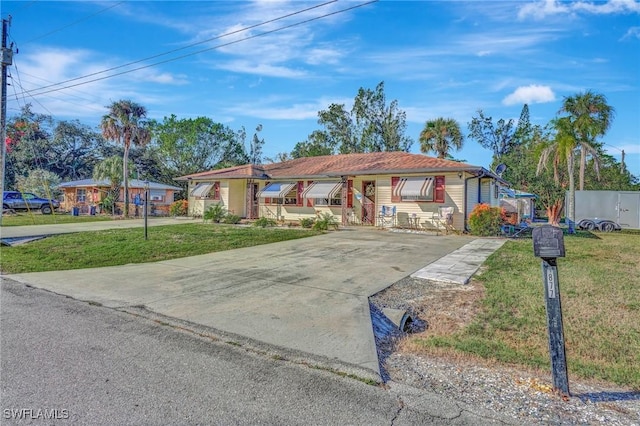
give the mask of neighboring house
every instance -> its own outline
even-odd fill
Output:
[[[107,195],[111,187],[110,183],[106,180],[97,181],[92,179],[86,179],[59,184],[59,188],[63,190],[63,200],[60,207],[70,212],[74,208],[78,208],[80,214],[88,214],[96,211],[100,203]],[[174,194],[182,190],[180,187],[153,182],[148,182],[150,194],[149,201],[151,205],[150,214],[155,215],[169,215],[169,205],[174,202]],[[132,214],[135,214],[136,204],[141,205],[144,200],[145,181],[135,179],[129,180],[129,194]],[[119,198],[115,206],[122,212],[124,201],[124,187],[120,187]]]
[[[263,217],[294,221],[321,213],[331,213],[343,224],[380,225],[418,223],[420,227],[438,226],[436,217],[443,207],[448,207],[452,215],[454,229],[463,230],[469,215],[478,202],[498,206],[499,187],[507,184],[499,176],[479,166],[403,152],[378,152],[308,157],[277,163],[261,165],[245,165],[187,175],[175,179],[188,182],[189,204],[189,216],[199,216],[212,204],[222,204],[228,211],[248,219]],[[383,211],[393,219],[382,217]]]

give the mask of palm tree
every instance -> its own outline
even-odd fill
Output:
[[[118,156],[114,156],[105,159],[94,166],[92,177],[96,181],[100,181],[105,180],[109,182],[110,188],[106,199],[103,204],[108,204],[112,210],[112,214],[115,214],[115,201],[117,201],[119,194],[123,176],[122,165],[122,161]]]
[[[450,118],[446,119],[441,117],[434,120],[427,121],[424,128],[420,134],[419,140],[421,145],[421,152],[426,153],[432,151],[436,153],[438,158],[444,159],[449,155],[449,151],[453,148],[460,150],[463,144],[464,137],[456,120]]]
[[[583,190],[585,173],[586,159],[589,154],[593,157],[596,167],[599,167],[599,159],[594,144],[596,137],[604,135],[609,128],[613,119],[614,111],[613,107],[609,106],[604,95],[586,91],[564,99],[560,112],[568,113],[572,128],[577,138],[577,142],[580,148],[579,190]]]
[[[547,168],[550,160],[553,166],[554,180],[557,184],[561,184],[560,173],[561,166],[566,164],[569,183],[569,200],[567,208],[567,216],[570,220],[569,229],[572,232],[575,219],[575,180],[574,176],[575,162],[575,153],[578,145],[569,117],[554,119],[552,123],[556,130],[556,134],[554,140],[541,151],[536,173],[537,175],[541,174],[543,170]],[[559,213],[554,217],[549,216],[549,222],[554,225],[558,225]]]
[[[124,150],[122,166],[122,173],[124,185],[124,212],[125,218],[128,214],[129,207],[128,174],[128,161],[129,151],[132,143],[137,145],[144,146],[150,141],[151,135],[145,119],[147,113],[146,108],[136,103],[129,100],[121,100],[112,103],[109,107],[109,113],[102,117],[101,126],[102,134],[107,140],[111,140],[123,144]]]

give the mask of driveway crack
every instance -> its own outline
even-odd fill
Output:
[[[398,397],[398,408],[391,421],[390,425],[392,426],[396,423],[395,422],[399,417],[401,413],[405,406],[404,401],[401,399],[403,398]]]

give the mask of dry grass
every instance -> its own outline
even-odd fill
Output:
[[[401,350],[451,357],[480,357],[487,360],[536,368],[548,368],[549,362],[547,329],[540,261],[534,257],[530,240],[524,241],[510,241],[486,261],[486,270],[473,281],[469,289],[463,291],[454,289],[430,289],[429,294],[419,301],[416,310],[423,312],[429,327],[425,332],[405,340],[401,345]],[[580,378],[605,380],[640,390],[640,269],[638,254],[640,250],[640,235],[616,234],[599,234],[600,239],[565,237],[567,257],[559,260],[558,265],[568,366],[570,374]]]

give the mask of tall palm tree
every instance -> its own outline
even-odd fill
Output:
[[[424,127],[420,134],[419,140],[421,145],[421,152],[426,153],[432,151],[436,153],[438,158],[444,159],[449,155],[449,151],[453,148],[460,150],[463,144],[464,137],[456,120],[449,118],[446,119],[441,117],[426,122]]]
[[[124,186],[124,212],[125,218],[128,214],[129,208],[128,174],[128,161],[129,151],[132,143],[137,145],[144,146],[151,140],[151,134],[145,118],[147,113],[146,108],[136,103],[129,100],[121,100],[112,103],[109,107],[109,113],[102,117],[101,126],[102,134],[108,140],[123,144],[124,150],[122,166],[122,171]]]
[[[585,173],[586,159],[589,154],[593,157],[595,165],[599,166],[599,159],[594,144],[596,137],[604,135],[609,128],[613,119],[614,113],[614,108],[608,105],[605,95],[595,93],[591,91],[586,91],[564,99],[560,112],[568,113],[573,130],[576,135],[580,150],[579,189],[583,191]]]
[[[552,123],[556,130],[556,134],[554,140],[541,151],[536,173],[538,175],[552,163],[554,175],[554,181],[558,184],[562,184],[560,176],[561,166],[566,165],[567,169],[569,188],[569,200],[567,208],[567,216],[570,220],[569,228],[571,233],[575,219],[575,155],[578,143],[574,134],[569,117],[554,119]],[[558,217],[553,218],[549,217],[550,224],[558,225]]]

